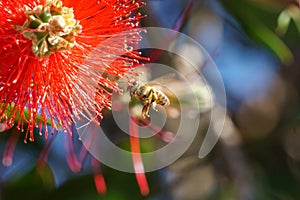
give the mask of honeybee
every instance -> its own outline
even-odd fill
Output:
[[[145,118],[150,117],[149,114],[150,107],[152,107],[155,111],[159,111],[158,110],[156,106],[159,105],[166,106],[170,105],[170,101],[166,94],[165,94],[153,84],[149,83],[144,83],[136,81],[132,82],[132,86],[129,88],[131,97],[137,97],[143,104],[142,113],[142,117]]]

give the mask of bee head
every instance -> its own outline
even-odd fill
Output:
[[[130,93],[131,96],[134,95],[138,87],[139,83],[140,82],[134,79],[131,79],[128,83],[128,88],[127,89]]]

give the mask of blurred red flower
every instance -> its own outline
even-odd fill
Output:
[[[139,64],[140,54],[132,49],[140,40],[139,20],[142,16],[134,11],[142,6],[142,2],[138,0],[106,0],[102,1],[96,0],[82,0],[78,1],[70,0],[11,0],[0,2],[0,99],[1,103],[0,110],[1,120],[11,123],[17,122],[19,130],[23,130],[23,123],[28,125],[25,140],[29,137],[30,141],[34,141],[34,128],[49,124],[52,126],[52,131],[60,127],[68,131],[75,118],[79,116],[83,110],[95,113],[97,117],[101,116],[101,110],[111,105],[111,93],[118,90],[116,79],[121,77],[131,69]],[[45,129],[45,137],[47,138],[47,129]],[[114,40],[106,40],[112,36]]]

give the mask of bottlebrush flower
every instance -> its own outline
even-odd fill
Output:
[[[140,40],[139,20],[142,16],[134,11],[142,6],[142,2],[138,0],[82,0],[78,1],[70,0],[10,0],[0,2],[0,106],[0,119],[9,123],[17,122],[17,127],[22,130],[24,123],[28,125],[25,140],[29,137],[30,141],[34,141],[34,128],[49,124],[53,127],[52,132],[59,126],[68,131],[75,118],[80,116],[82,110],[93,112],[99,117],[103,108],[111,106],[111,93],[119,90],[115,78],[120,78],[132,68],[139,65],[140,53],[132,50]],[[47,138],[47,129],[45,129],[45,137]],[[112,36],[114,40],[106,40]]]

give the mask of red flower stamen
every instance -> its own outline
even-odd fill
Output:
[[[175,21],[176,23],[173,25],[172,30],[177,31],[181,31],[186,23],[191,12],[190,12],[193,7],[194,3],[194,0],[189,0],[181,13],[177,18]],[[165,49],[166,47],[170,45],[170,43],[176,38],[176,34],[172,34],[168,36],[168,40],[167,40],[163,42],[165,43],[161,44],[161,48],[159,49],[152,50],[149,56],[148,56],[152,62],[156,61],[161,55],[163,51],[160,49]]]
[[[13,156],[15,149],[16,146],[19,138],[19,133],[14,129],[13,129],[10,137],[7,143],[2,160],[2,164],[7,167],[12,165],[13,160]]]
[[[81,171],[82,169],[82,165],[78,159],[75,153],[74,149],[74,145],[72,139],[73,138],[68,135],[65,135],[65,148],[67,155],[66,153],[66,158],[68,165],[71,170],[72,171],[76,173]]]
[[[96,159],[92,157],[91,164],[92,162],[92,166],[94,170],[94,180],[97,192],[102,195],[105,194],[107,189],[104,177],[101,170],[101,163]]]
[[[46,143],[41,152],[39,158],[37,162],[37,168],[38,170],[42,169],[45,165],[46,164],[49,152],[50,152],[51,146],[53,143],[55,139],[55,136],[54,136],[50,138],[49,138]]]
[[[144,167],[141,155],[140,148],[140,144],[138,132],[138,119],[134,118],[135,117],[130,117],[129,124],[130,140],[130,144],[132,156],[133,165],[136,178],[142,195],[148,195],[149,193],[149,188],[147,180],[145,174]]]
[[[169,131],[165,131],[160,127],[153,125],[149,124],[152,122],[148,119],[140,119],[139,121],[141,125],[146,126],[147,126],[151,129],[155,136],[157,136],[161,137],[162,140],[167,143],[170,143],[175,137],[174,133],[173,133]]]
[[[34,129],[51,124],[53,134],[59,127],[71,133],[70,125],[82,114],[82,110],[87,110],[101,117],[101,112],[103,108],[111,106],[111,94],[120,90],[115,80],[121,77],[132,68],[139,65],[140,54],[132,49],[139,43],[141,29],[136,28],[139,24],[140,15],[133,12],[142,6],[141,0],[110,0],[102,1],[94,0],[84,1],[62,0],[11,0],[9,1],[0,1],[0,116],[7,117],[9,123],[17,122],[17,128],[22,131],[24,123],[28,125],[25,142],[29,136],[30,141],[34,141]],[[46,127],[44,137],[47,138],[48,133]]]

